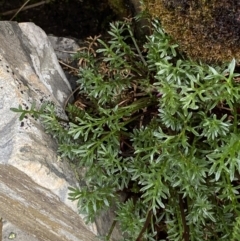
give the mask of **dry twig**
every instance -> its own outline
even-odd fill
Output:
[[[11,20],[14,19],[19,12],[22,11],[36,7],[44,4],[48,2],[46,1],[42,1],[38,3],[30,4],[32,5],[24,6],[31,0],[29,0],[25,2],[20,8],[11,10],[1,13],[0,14],[1,16],[5,16],[10,15],[16,13],[11,19]]]

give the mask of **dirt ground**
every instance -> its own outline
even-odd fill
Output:
[[[32,7],[27,10],[21,11],[14,20],[20,22],[33,22],[44,30],[48,34],[52,34],[56,36],[67,37],[73,37],[78,39],[82,39],[86,37],[100,34],[105,32],[108,28],[110,22],[117,19],[116,15],[108,5],[108,0],[100,0],[102,1],[94,0],[51,0],[50,3],[46,3],[36,7]],[[7,12],[14,9],[19,9],[27,0],[0,0],[0,20],[10,20],[15,13],[11,13],[7,14]],[[48,2],[39,0],[35,1],[31,0],[26,6],[41,2]]]

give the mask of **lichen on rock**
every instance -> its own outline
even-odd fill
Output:
[[[197,60],[201,60],[212,63],[228,61],[233,58],[240,59],[240,2],[236,0],[154,0],[145,0],[145,3],[151,15],[160,19],[162,26],[168,34],[170,34],[179,44],[181,49],[191,58]]]

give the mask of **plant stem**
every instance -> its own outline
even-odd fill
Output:
[[[186,223],[185,215],[184,210],[183,199],[183,195],[181,194],[179,194],[179,203],[181,215],[182,221],[184,227],[184,231],[183,235],[184,241],[189,241],[189,228]]]
[[[17,15],[25,6],[25,5],[29,4],[27,3],[31,1],[29,0],[27,0],[18,10],[10,20],[11,22]]]
[[[234,129],[233,131],[236,135],[237,132],[237,128],[238,122],[237,118],[238,120],[237,115],[237,110],[236,103],[233,107],[233,116],[234,114],[233,123]]]
[[[112,224],[107,236],[106,237],[107,240],[110,240],[110,238],[115,227],[117,222],[115,219],[112,223]]]
[[[149,211],[148,212],[147,217],[143,227],[136,240],[137,241],[141,241],[142,236],[148,227],[152,216],[152,210],[151,210]]]
[[[145,67],[146,65],[147,67],[147,64],[141,53],[141,52],[136,42],[131,30],[130,26],[128,24],[128,29],[132,40],[140,57]]]
[[[22,6],[20,11],[18,10],[20,9],[15,9],[0,13],[1,16],[5,16],[10,15],[17,12],[23,11],[29,9],[42,5],[47,3],[47,1],[40,1],[42,2],[32,4],[25,7],[23,7]],[[25,3],[24,3],[24,6],[27,4]]]

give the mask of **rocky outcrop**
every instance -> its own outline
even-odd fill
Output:
[[[48,39],[49,39],[58,59],[63,67],[64,71],[65,74],[72,88],[74,91],[77,86],[76,82],[79,78],[76,72],[77,69],[78,71],[78,66],[76,58],[74,58],[74,55],[76,55],[80,48],[86,45],[83,41],[75,39],[68,38],[62,37],[58,37],[50,35],[49,34]]]
[[[96,225],[86,225],[76,211],[76,204],[68,200],[68,187],[79,185],[68,162],[59,158],[56,151],[58,146],[51,137],[47,135],[38,120],[30,116],[19,122],[19,114],[11,111],[10,108],[21,105],[28,110],[34,102],[38,105],[47,100],[53,102],[58,108],[59,114],[64,115],[62,107],[67,97],[71,92],[70,86],[59,64],[55,54],[47,37],[43,31],[32,23],[0,22],[0,141],[0,216],[5,220],[9,221],[39,240],[50,241],[96,241]]]

